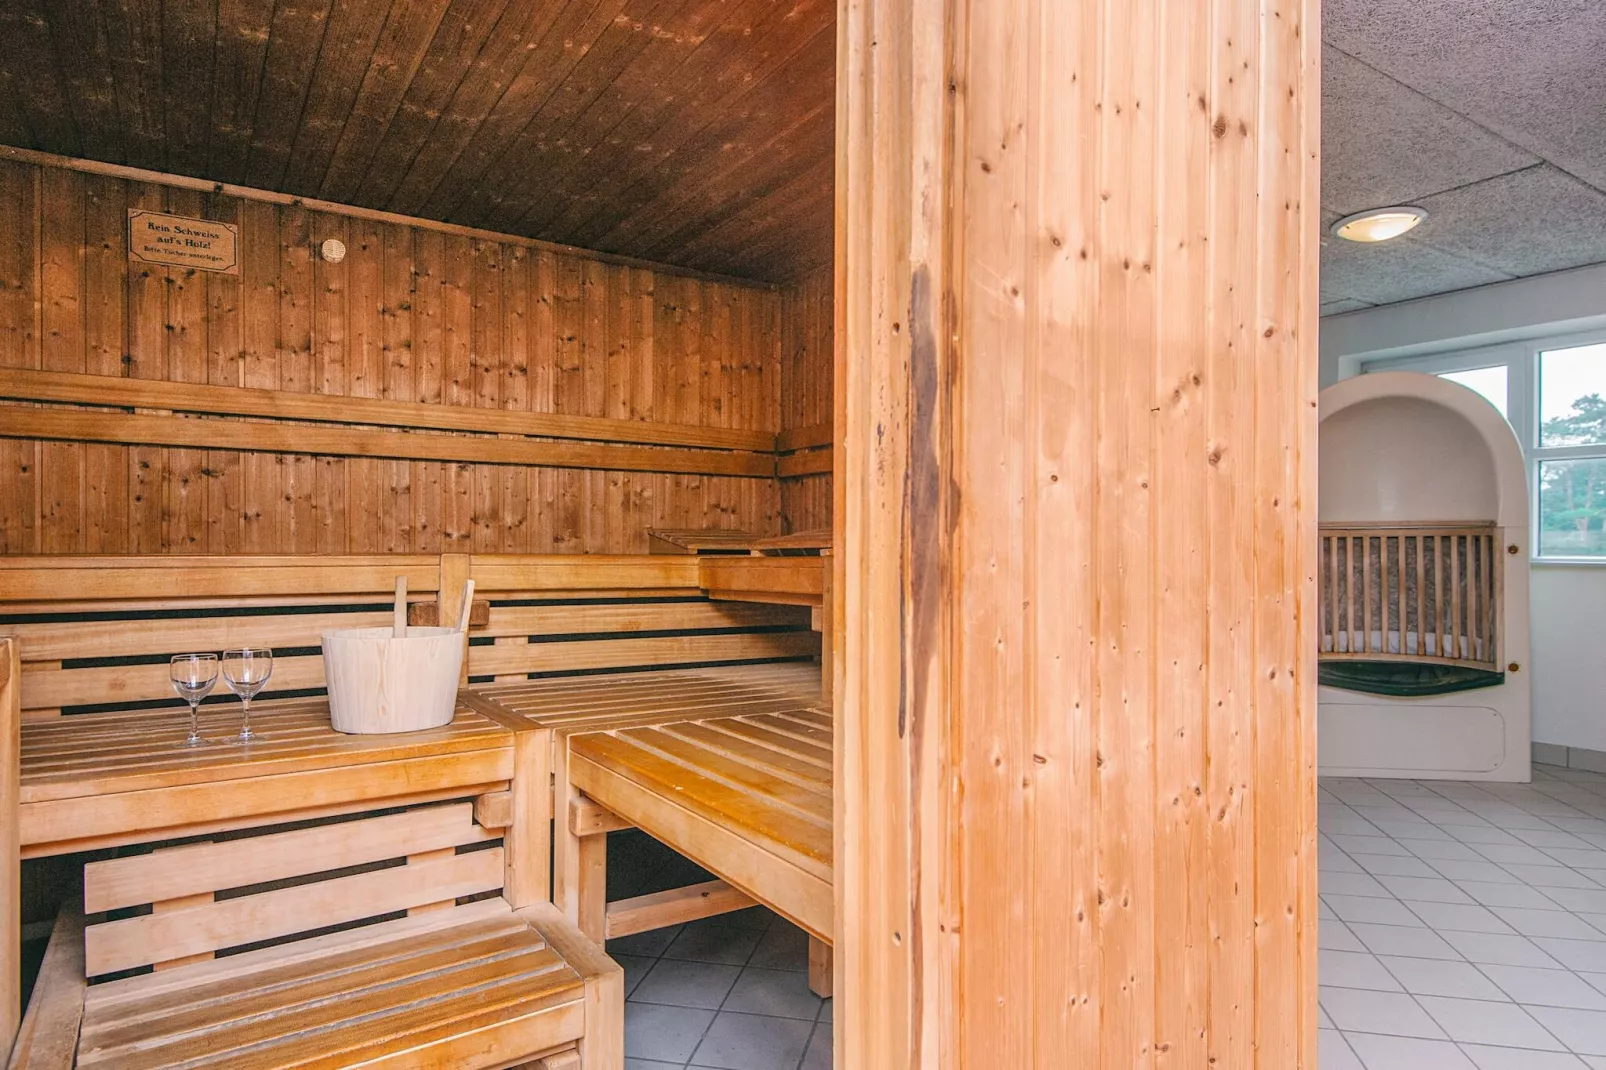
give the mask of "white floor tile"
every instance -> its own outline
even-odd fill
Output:
[[[1496,906],[1491,906],[1492,912],[1523,935],[1531,937],[1548,937],[1575,940],[1606,940],[1606,936],[1582,919],[1564,911],[1548,909],[1532,909]]]
[[[1477,1070],[1474,1064],[1451,1042],[1356,1033],[1345,1036],[1367,1070]]]
[[[1370,954],[1329,951],[1319,954],[1318,963],[1319,984],[1325,986],[1365,989],[1379,991],[1402,991],[1401,985],[1376,957]]]
[[[1506,996],[1498,986],[1477,967],[1467,962],[1384,956],[1379,960],[1407,992],[1417,995],[1444,996],[1498,1001],[1505,1000]]]
[[[1424,928],[1411,928],[1355,923],[1350,925],[1351,930],[1373,954],[1389,954],[1407,957],[1446,960],[1460,960],[1463,956],[1438,933]]]
[[[1582,941],[1539,937],[1533,940],[1534,944],[1556,960],[1567,969],[1582,972],[1606,973],[1606,945],[1599,941]]]
[[[1350,873],[1338,872],[1328,872],[1320,875],[1319,888],[1323,895],[1361,896],[1376,898],[1394,898],[1393,894],[1373,876],[1363,872]]]
[[[1547,1052],[1463,1044],[1461,1049],[1477,1066],[1479,1070],[1584,1070],[1586,1065],[1578,1056],[1557,1052]]]
[[[1480,858],[1470,860],[1460,859],[1432,859],[1428,862],[1440,875],[1459,882],[1466,881],[1507,884],[1522,884],[1523,880],[1499,865]],[[1554,869],[1558,872],[1573,872],[1561,867],[1530,867]]]
[[[1475,900],[1486,906],[1558,910],[1560,906],[1535,889],[1522,884],[1513,884],[1461,881],[1457,885]]]
[[[1606,996],[1577,974],[1564,970],[1488,965],[1482,971],[1516,1003],[1606,1011]]]
[[[1497,917],[1486,907],[1476,904],[1411,903],[1407,906],[1432,929],[1439,930],[1502,933],[1513,933],[1513,929]]]
[[[1340,919],[1348,923],[1358,922],[1404,926],[1423,927],[1424,923],[1403,904],[1392,898],[1383,898],[1329,894],[1323,892],[1321,897]]]
[[[1486,861],[1468,844],[1457,841],[1416,841],[1409,844],[1409,853],[1416,857],[1428,860]]]
[[[1606,897],[1606,891],[1599,883],[1580,871],[1560,866],[1509,865],[1505,867],[1510,874],[1533,887],[1544,889],[1567,888],[1597,890]],[[1551,896],[1564,905],[1568,905],[1556,896]]]
[[[1532,1015],[1573,1052],[1588,1055],[1606,1056],[1606,1012],[1601,1012],[1559,1008],[1537,1007],[1531,1009]]]
[[[1320,951],[1359,952],[1367,952],[1365,945],[1356,937],[1344,923],[1335,918],[1321,920],[1318,927],[1318,947]]]
[[[1363,855],[1355,855],[1351,860],[1358,864],[1360,868],[1376,877],[1389,876],[1424,878],[1436,878],[1442,876],[1424,860],[1412,856],[1374,855]]]
[[[1469,895],[1448,880],[1436,876],[1431,878],[1385,875],[1377,878],[1378,882],[1397,898],[1404,900],[1449,903],[1473,903]]]
[[[1562,965],[1534,942],[1520,935],[1456,932],[1443,932],[1443,938],[1469,961],[1480,964],[1510,965],[1544,967],[1557,967]]]
[[[1564,865],[1581,869],[1606,869],[1606,851],[1595,849],[1544,848],[1544,854]]]
[[[1321,1005],[1341,1031],[1348,1033],[1355,1031],[1424,1038],[1443,1039],[1447,1035],[1409,994],[1338,988],[1321,988],[1319,997]]]
[[[1344,1037],[1335,1029],[1318,1029],[1318,1070],[1365,1070],[1364,1066],[1353,1053]]]
[[[1561,1044],[1521,1007],[1514,1004],[1431,996],[1421,996],[1417,1001],[1451,1038],[1459,1042],[1543,1050],[1564,1050]]]
[[[1409,855],[1413,853],[1398,842],[1390,838],[1375,833],[1369,836],[1362,836],[1343,834],[1330,834],[1330,838],[1347,854],[1378,854]]]

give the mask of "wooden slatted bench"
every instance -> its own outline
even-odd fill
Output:
[[[496,831],[474,823],[472,802],[462,801],[337,819],[310,827],[269,827],[169,849],[93,862],[84,867],[83,915],[72,903],[58,921],[12,1056],[11,1070],[149,1070],[172,1066],[273,1070],[291,1067],[501,1068],[520,1063],[616,1070],[622,1066],[623,979],[621,970],[547,903],[517,911],[499,894],[505,866]]]
[[[599,818],[573,785],[567,770],[568,740],[572,734],[646,727],[717,716],[780,715],[818,710],[821,704],[819,667],[810,664],[786,663],[547,679],[474,688],[463,700],[488,713],[516,717],[550,737],[554,788],[550,812],[557,817],[553,900],[570,911],[585,932],[598,938],[612,938],[753,905],[753,900],[721,880],[608,904],[599,899],[581,899],[581,873],[600,874],[586,887],[601,888],[606,857],[604,833],[631,827],[618,819]]]

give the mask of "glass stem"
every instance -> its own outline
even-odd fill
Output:
[[[199,741],[198,716],[198,702],[192,700],[190,703],[190,726],[188,742],[193,744]]]
[[[252,735],[250,719],[250,707],[251,697],[247,696],[242,696],[243,716],[243,725],[241,735],[242,738],[250,738]]]

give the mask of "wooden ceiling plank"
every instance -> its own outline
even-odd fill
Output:
[[[14,78],[22,113],[37,144],[43,145],[66,144],[74,147],[67,151],[81,151],[82,141],[67,103],[68,91],[56,62],[41,62],[41,57],[55,57],[47,21],[37,0],[15,0],[0,4],[0,63]]]
[[[530,124],[537,121],[555,92],[580,64],[588,59],[615,21],[630,18],[627,0],[606,0],[588,8],[574,4],[564,11],[585,12],[585,18],[566,32],[548,34],[509,84],[505,93],[436,183],[419,211],[442,218],[460,218],[454,210],[470,192],[480,188],[480,179]]]
[[[56,2],[44,9],[55,54],[53,60],[60,71],[70,96],[68,106],[85,141],[119,161],[126,159],[117,112],[117,100],[104,23],[96,4]],[[72,63],[62,63],[62,57],[72,57]]]
[[[318,56],[327,30],[332,0],[278,0],[274,10],[244,178],[249,185],[280,189],[309,90],[308,72],[318,69]]]
[[[799,93],[811,84],[776,77],[796,55],[811,48],[819,53],[822,41],[834,58],[834,34],[822,33],[830,6],[821,0],[812,0],[814,12],[783,20],[755,35],[751,44],[737,51],[719,70],[705,73],[679,111],[656,129],[615,142],[616,150],[642,143],[652,147],[625,176],[618,167],[581,184],[559,213],[542,224],[533,219],[522,221],[534,233],[546,227],[583,234],[593,243],[611,227],[609,221],[652,199],[673,180],[659,173],[685,145],[699,144],[709,147],[709,171],[720,169],[730,140],[705,136],[731,116],[742,117],[732,125],[743,131],[744,139],[787,122],[799,109]]]
[[[606,129],[583,120],[579,128],[590,131],[587,137],[575,139],[568,152],[567,197],[542,199],[510,227],[519,232],[535,233],[549,228],[553,220],[571,216],[576,198],[585,198],[588,205],[608,202],[603,188],[617,186],[619,166],[607,164],[608,159],[629,158],[634,165],[654,158],[660,145],[684,137],[683,131],[701,129],[723,83],[752,75],[747,63],[761,63],[763,51],[773,39],[772,23],[786,24],[785,11],[775,4],[738,4],[674,67],[641,72],[630,91],[629,105],[619,121]]]
[[[311,84],[294,141],[282,187],[290,191],[312,195],[318,192],[368,71],[373,64],[382,32],[398,12],[391,5],[374,3],[336,3],[331,10],[317,64],[311,72]]]
[[[498,111],[515,81],[527,70],[535,73],[541,84],[535,87],[542,103],[564,74],[583,59],[625,0],[579,0],[569,3],[553,0],[510,5],[443,110],[431,136],[418,153],[389,202],[390,209],[418,215],[453,164],[483,126]]]
[[[163,117],[161,0],[102,0],[101,10],[104,15],[111,65],[116,85],[116,94],[128,162],[159,170],[167,170],[166,137]]]
[[[576,136],[579,121],[600,95],[616,84],[624,68],[650,64],[649,56],[661,53],[665,28],[689,9],[694,13],[707,10],[707,0],[632,0],[623,17],[612,24],[590,52],[586,71],[572,71],[532,118],[453,209],[454,217],[466,220],[515,220],[526,211],[532,194],[518,176],[540,174],[550,197],[563,189],[555,161],[550,156],[556,145]]]
[[[390,7],[390,17],[380,35],[352,107],[346,117],[318,191],[321,198],[352,202],[374,147],[379,144],[419,68],[449,8],[452,0],[396,0]]]
[[[432,134],[437,121],[474,62],[507,5],[507,0],[453,0],[433,37],[416,72],[372,156],[353,197],[353,203],[388,208],[391,197],[411,163]]]
[[[160,9],[163,63],[158,73],[162,86],[165,157],[167,169],[184,174],[204,176],[208,158],[208,144],[218,29],[216,0],[161,0]]]
[[[651,178],[651,196],[637,195],[644,207],[611,216],[612,228],[593,237],[597,244],[621,243],[679,250],[689,239],[719,221],[745,210],[749,201],[765,197],[803,172],[834,159],[835,101],[821,101],[811,109],[798,109],[783,81],[777,81],[769,102],[759,102],[753,112],[763,120],[753,123],[744,118],[710,127],[704,135],[663,163]],[[810,48],[811,62],[791,68],[792,81],[812,76],[834,64],[835,41],[829,33],[818,36],[820,46]],[[772,130],[771,136],[742,143],[739,130]],[[722,166],[713,173],[695,161],[709,156],[722,157]],[[786,201],[777,207],[790,213],[794,207]]]
[[[235,183],[244,181],[270,35],[274,0],[219,0],[219,30],[215,45],[208,138],[209,154],[205,173],[207,177]]]
[[[687,252],[679,258],[690,261],[711,257],[740,267],[747,277],[770,279],[780,283],[795,280],[814,268],[830,264],[833,258],[834,238],[830,231],[800,233],[791,226],[781,226],[769,233],[756,234],[736,247],[711,248],[707,253]],[[833,205],[833,195],[829,184],[834,177],[834,168],[821,167],[819,191],[810,199],[797,202],[796,211],[801,218],[809,218]]]
[[[716,207],[666,238],[660,247],[674,250],[677,256],[695,257],[740,243],[745,235],[748,242],[756,246],[770,232],[781,231],[790,236],[794,219],[804,207],[829,198],[835,164],[821,163],[799,173],[789,168],[774,168],[755,183],[762,191],[742,197],[732,196],[723,209]]]

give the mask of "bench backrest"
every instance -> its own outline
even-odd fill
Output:
[[[694,557],[447,554],[346,557],[0,557],[0,632],[20,635],[23,664],[21,699],[25,719],[117,708],[178,705],[168,680],[167,660],[172,654],[248,644],[275,648],[274,675],[264,696],[318,693],[324,685],[320,635],[328,628],[388,625],[395,576],[406,575],[410,597],[426,604],[445,600],[449,619],[455,619],[465,581],[472,577],[489,611],[485,624],[471,628],[466,672],[473,682],[625,669],[806,658],[820,651],[807,607],[709,599]],[[229,700],[221,680],[213,700]]]
[[[219,835],[214,841],[182,845],[86,864],[84,874],[85,974],[92,978],[152,965],[178,964],[219,951],[326,932],[332,928],[424,909],[454,909],[460,899],[494,893],[503,886],[504,863],[501,833],[475,824],[471,800],[366,816],[330,819],[311,827],[250,829]],[[125,917],[132,908],[151,910]]]

